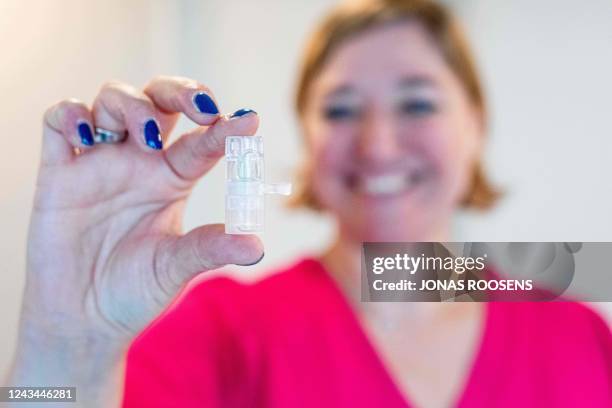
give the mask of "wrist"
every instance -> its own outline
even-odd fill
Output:
[[[20,331],[19,340],[11,373],[7,386],[55,386],[76,387],[78,406],[118,406],[121,394],[123,380],[124,358],[128,345],[106,340],[98,334],[83,334],[82,336],[69,338],[56,334],[43,333],[22,327]]]

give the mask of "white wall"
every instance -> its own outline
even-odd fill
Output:
[[[0,321],[4,329],[0,338],[0,371],[7,366],[15,340],[15,329],[23,281],[26,231],[40,143],[40,120],[44,108],[60,98],[74,96],[90,102],[101,83],[112,78],[142,85],[153,75],[162,73],[192,76],[210,85],[226,113],[245,106],[257,110],[262,118],[261,134],[267,136],[267,176],[272,180],[285,180],[299,161],[300,142],[291,107],[292,88],[300,47],[312,25],[333,0],[292,1],[274,0],[145,1],[3,0],[0,4],[1,71],[0,80],[0,227]],[[479,52],[493,107],[493,124],[488,159],[493,177],[509,192],[500,208],[487,216],[466,215],[457,220],[457,240],[531,240],[612,241],[611,222],[612,195],[607,177],[612,173],[612,123],[609,119],[612,108],[612,47],[612,2],[601,0],[581,2],[544,0],[467,0],[456,1]],[[329,238],[330,224],[310,214],[288,212],[274,199],[269,200],[265,260],[246,274],[265,269],[322,247]],[[190,201],[185,219],[187,228],[223,219],[223,176],[220,167],[201,182]]]
[[[580,2],[568,0],[550,0],[476,1],[462,2],[472,39],[477,47],[487,83],[493,111],[493,125],[488,161],[495,177],[508,192],[507,198],[497,211],[490,216],[477,220],[470,218],[462,226],[462,236],[473,240],[612,241],[612,190],[610,180],[612,173],[612,98],[612,24],[612,3],[608,0],[591,0]]]
[[[0,225],[0,320],[2,327],[0,338],[0,376],[8,364],[13,350],[22,289],[24,281],[26,233],[40,148],[42,114],[46,107],[59,99],[73,96],[90,102],[104,79],[115,77],[141,84],[155,69],[153,55],[154,45],[151,40],[155,10],[148,7],[146,1],[126,3],[118,0],[99,2],[37,0],[33,1],[3,0],[0,4],[1,73],[0,78]],[[168,69],[176,68],[173,58],[168,60]]]
[[[485,78],[492,109],[492,129],[487,157],[490,170],[498,184],[508,192],[499,208],[485,216],[468,214],[459,218],[457,224],[457,239],[469,241],[612,241],[612,120],[612,46],[612,3],[608,0],[591,0],[580,2],[568,0],[456,0],[476,49]],[[596,303],[595,307],[612,319],[612,304]]]

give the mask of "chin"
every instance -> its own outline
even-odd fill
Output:
[[[338,214],[343,233],[358,242],[418,242],[431,240],[434,235],[432,232],[435,227],[427,210],[417,210],[413,207],[399,210],[390,208],[381,208],[363,207],[355,205],[345,207],[354,209],[349,213]]]
[[[354,241],[361,242],[418,242],[429,241],[428,236],[424,229],[407,224],[398,224],[385,228],[378,225],[372,225],[356,223],[346,228]]]

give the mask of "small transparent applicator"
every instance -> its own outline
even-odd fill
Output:
[[[225,221],[225,232],[229,234],[252,234],[262,232],[264,228],[265,208],[265,194],[290,195],[292,185],[287,183],[266,184],[264,180],[264,161],[263,138],[259,136],[228,136],[225,142],[226,176]]]

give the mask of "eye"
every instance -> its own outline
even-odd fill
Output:
[[[401,102],[399,108],[400,112],[410,115],[417,116],[422,116],[434,113],[438,110],[434,102],[424,99],[409,99]]]
[[[359,114],[358,108],[349,106],[343,106],[340,105],[336,106],[331,106],[325,107],[323,111],[323,115],[327,120],[334,121],[338,121],[350,119],[357,117]]]

